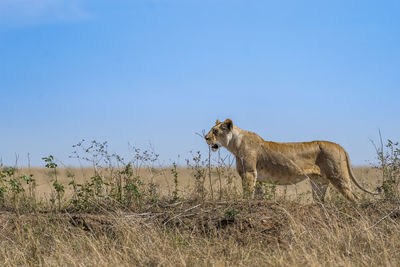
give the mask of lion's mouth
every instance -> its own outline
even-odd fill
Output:
[[[219,149],[219,145],[217,144],[215,144],[211,146],[212,150],[215,151]]]

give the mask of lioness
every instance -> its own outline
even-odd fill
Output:
[[[237,170],[242,179],[242,184],[244,197],[254,198],[254,194],[256,181],[264,182],[266,181],[273,182],[279,185],[287,185],[294,184],[309,178],[311,180],[313,199],[316,201],[323,201],[329,182],[341,192],[346,199],[355,202],[358,198],[351,190],[351,180],[362,190],[371,194],[379,194],[379,189],[375,192],[371,192],[363,188],[356,180],[352,171],[348,154],[342,147],[335,143],[324,141],[319,141],[292,143],[281,143],[265,141],[259,136],[252,132],[243,130],[235,126],[229,118],[223,122],[216,120],[216,124],[205,137],[207,144],[215,151],[222,146],[226,148],[235,155]]]

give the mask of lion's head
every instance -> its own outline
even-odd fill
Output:
[[[228,144],[232,134],[231,132],[233,128],[233,124],[231,119],[226,119],[223,123],[218,120],[216,121],[216,125],[212,127],[208,134],[204,137],[208,145],[211,146],[212,150],[214,151],[218,150],[221,146],[225,146]]]

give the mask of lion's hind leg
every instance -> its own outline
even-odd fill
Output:
[[[349,178],[347,177],[345,178],[341,178],[331,179],[331,182],[333,185],[345,198],[354,203],[356,203],[359,198],[352,192],[351,187],[351,183]]]

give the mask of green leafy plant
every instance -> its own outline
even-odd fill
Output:
[[[2,206],[4,206],[5,200],[5,193],[7,192],[8,188],[6,184],[7,183],[6,179],[7,175],[5,171],[4,170],[2,165],[0,165],[0,170],[1,168],[0,175],[0,201]]]
[[[383,190],[384,196],[389,199],[398,198],[400,195],[400,187],[399,189],[400,181],[400,146],[399,142],[395,142],[389,139],[387,140],[386,144],[383,143],[381,133],[379,133],[380,137],[380,142],[379,147],[372,142],[375,148],[377,155],[378,163],[373,166],[380,170],[382,175],[382,185],[380,189]]]
[[[193,175],[195,180],[195,191],[199,197],[203,200],[205,199],[205,189],[204,185],[206,176],[208,163],[207,160],[203,160],[202,157],[200,150],[194,153],[192,152],[192,160],[186,159],[187,164],[192,170]]]
[[[35,194],[36,180],[32,177],[35,175],[31,174],[27,175],[23,174],[19,177],[22,179],[23,179],[28,186],[29,196],[34,202],[35,200]]]
[[[70,202],[72,210],[77,211],[87,211],[93,209],[97,209],[99,203],[105,196],[103,192],[104,186],[110,185],[102,180],[101,176],[92,176],[90,180],[82,184],[76,183],[75,180],[71,181],[69,184],[73,189],[73,196]]]
[[[64,193],[64,186],[60,183],[59,182],[57,178],[57,166],[58,166],[55,162],[55,160],[53,156],[51,154],[50,156],[41,158],[43,159],[45,163],[45,167],[52,170],[53,174],[54,181],[53,182],[53,188],[55,189],[57,197],[58,205],[58,209],[60,212],[61,208],[61,203],[62,197]]]
[[[120,202],[124,202],[128,204],[129,207],[132,203],[140,205],[142,203],[143,197],[143,192],[141,188],[142,188],[143,184],[140,179],[140,175],[134,175],[131,163],[128,163],[120,173],[120,174],[123,178],[121,183],[123,182],[124,186],[123,187],[123,192],[121,189],[121,194],[124,193],[124,194],[120,196]]]
[[[268,181],[270,182],[266,182],[262,183],[262,185],[264,193],[263,199],[266,200],[276,200],[276,195],[277,187],[276,182]]]
[[[12,200],[16,209],[18,209],[18,202],[19,198],[18,197],[21,192],[24,192],[24,187],[23,189],[20,177],[16,177],[14,178],[10,178],[9,181],[9,188],[12,194]]]
[[[178,175],[177,166],[176,162],[173,162],[173,165],[171,171],[172,176],[173,174],[174,184],[174,191],[172,193],[173,197],[173,201],[175,201],[179,198],[178,195],[179,192],[178,187]]]
[[[224,215],[225,215],[225,219],[229,221],[234,221],[239,213],[239,211],[233,207],[229,207],[231,208],[226,209]]]

